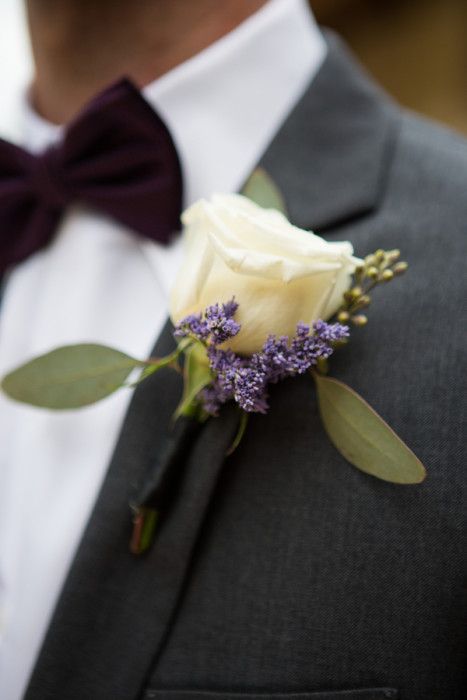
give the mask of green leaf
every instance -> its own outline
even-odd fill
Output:
[[[34,359],[11,372],[2,380],[1,388],[9,397],[18,401],[40,407],[52,409],[74,409],[94,403],[111,394],[121,386],[134,368],[144,366],[146,363],[133,358],[113,348],[94,344],[80,344],[61,347]]]
[[[267,209],[275,209],[287,216],[287,210],[283,196],[274,182],[265,170],[261,168],[256,168],[248,179],[242,189],[241,193],[260,206]]]
[[[316,383],[319,407],[324,426],[330,439],[342,455],[352,464],[359,469],[380,479],[397,484],[414,484],[422,482],[426,475],[425,468],[415,455],[375,411],[358,394],[345,384],[335,379],[312,372]]]
[[[206,349],[202,343],[198,342],[194,342],[185,352],[186,358],[184,369],[184,391],[182,399],[174,415],[175,419],[183,415],[188,416],[193,416],[197,414],[198,410],[198,404],[197,400],[198,394],[212,381],[213,376],[209,366]]]

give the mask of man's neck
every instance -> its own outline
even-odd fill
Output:
[[[266,0],[198,0],[162,0],[134,2],[127,0],[27,0],[29,24],[35,64],[35,76],[32,91],[32,97],[36,110],[47,119],[56,123],[68,122],[91,96],[122,75],[130,76],[141,88],[205,48],[232,30],[264,4]]]

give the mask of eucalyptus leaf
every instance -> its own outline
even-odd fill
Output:
[[[345,384],[337,380],[314,372],[320,412],[327,434],[340,453],[355,467],[382,480],[399,484],[416,484],[422,482],[426,475],[425,468],[417,457],[386,423],[357,393]]]
[[[197,414],[198,410],[198,405],[197,398],[199,393],[212,381],[213,377],[209,364],[205,348],[201,342],[194,342],[185,352],[186,357],[184,369],[184,391],[182,399],[175,413],[175,418],[182,416],[193,416]]]
[[[274,182],[265,170],[261,168],[256,168],[248,179],[242,189],[242,194],[260,206],[267,209],[275,209],[287,216],[287,211],[284,199],[280,191]]]
[[[113,348],[95,344],[80,344],[61,347],[36,358],[14,370],[3,378],[1,385],[3,392],[16,401],[51,409],[76,409],[97,402],[121,387],[133,369],[147,364]]]

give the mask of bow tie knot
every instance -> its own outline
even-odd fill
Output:
[[[0,139],[0,275],[10,266],[23,260],[49,242],[66,206],[76,201],[107,214],[135,232],[165,244],[178,229],[182,204],[182,174],[176,148],[165,125],[132,83],[124,79],[102,92],[88,104],[65,131],[62,140],[39,155],[34,155]]]

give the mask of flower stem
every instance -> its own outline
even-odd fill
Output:
[[[237,433],[231,445],[226,454],[229,457],[238,447],[245,433],[249,419],[249,415],[246,411],[240,410],[240,414],[239,425]]]
[[[185,339],[180,342],[175,350],[167,356],[160,358],[149,358],[145,361],[145,365],[139,377],[131,386],[134,387],[156,372],[165,367],[169,367],[180,373],[181,371],[178,361],[180,355],[191,347],[194,341],[190,339]]]

